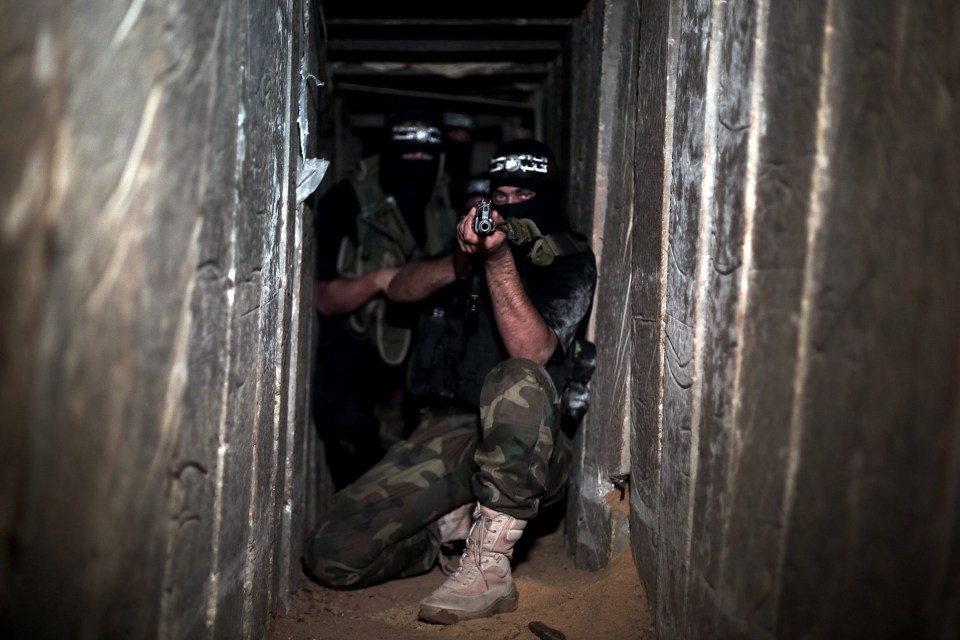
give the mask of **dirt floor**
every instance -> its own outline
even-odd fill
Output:
[[[492,640],[599,640],[652,640],[656,637],[646,597],[638,578],[629,549],[614,558],[608,567],[596,572],[578,570],[565,550],[562,522],[543,524],[539,530],[528,530],[518,544],[513,571],[520,597],[519,609],[514,612],[447,626],[417,621],[418,603],[445,579],[438,567],[426,574],[356,591],[337,591],[324,588],[306,580],[294,597],[290,611],[277,617],[268,640],[417,640],[434,638]]]

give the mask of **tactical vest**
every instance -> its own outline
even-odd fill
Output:
[[[468,334],[478,333],[496,336],[489,298],[484,287],[484,298],[480,306],[486,310],[479,313],[474,329],[468,329],[464,311],[469,297],[468,282],[462,281],[437,295],[420,320],[418,342],[408,373],[410,392],[424,404],[459,406],[474,410],[479,402],[480,390],[488,372],[507,355],[495,344],[467,346]],[[579,336],[565,354],[562,361],[547,363],[546,367],[561,397],[561,418],[575,428],[590,402],[586,389],[595,361],[595,347]],[[513,243],[530,247],[526,254],[533,264],[540,266],[549,265],[555,258],[575,254],[590,249],[585,237],[564,233],[543,236],[532,221],[507,219],[505,230]]]
[[[342,239],[337,261],[337,271],[341,277],[354,278],[379,268],[399,267],[424,255],[432,255],[442,250],[454,237],[457,221],[457,214],[450,205],[447,176],[441,173],[435,183],[433,192],[425,209],[426,247],[419,248],[394,198],[382,190],[379,179],[379,158],[371,157],[360,161],[347,177],[353,188],[360,206],[360,213],[357,217],[357,241],[355,245],[348,237]],[[347,325],[356,335],[375,344],[384,362],[395,366],[404,361],[410,346],[411,332],[409,328],[391,325],[387,317],[387,301],[380,297],[375,297],[349,315]]]

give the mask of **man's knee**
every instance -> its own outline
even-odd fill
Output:
[[[531,360],[523,358],[508,358],[494,367],[486,377],[481,392],[481,406],[487,406],[496,399],[500,398],[528,405],[532,403],[553,405],[557,403],[558,395],[554,384],[547,370],[541,365]]]
[[[303,563],[306,574],[314,581],[324,586],[339,589],[348,589],[356,586],[365,574],[369,564],[369,544],[364,536],[351,535],[347,532],[326,530],[322,527],[317,532],[305,541]]]

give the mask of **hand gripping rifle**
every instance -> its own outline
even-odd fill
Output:
[[[490,236],[497,230],[497,226],[492,217],[491,204],[489,200],[483,200],[476,206],[476,214],[472,222],[472,229],[476,235],[481,237]],[[471,284],[471,291],[466,303],[465,319],[468,332],[476,331],[476,325],[480,303],[480,274],[474,269]]]

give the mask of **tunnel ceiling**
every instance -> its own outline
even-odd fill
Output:
[[[552,2],[506,2],[450,3],[445,6],[425,6],[421,3],[383,3],[362,0],[323,2],[322,21],[327,61],[327,80],[344,101],[345,108],[354,113],[381,112],[384,104],[401,96],[427,96],[442,104],[444,109],[507,114],[531,109],[538,93],[564,51],[574,21],[583,13],[587,0],[559,0]]]

